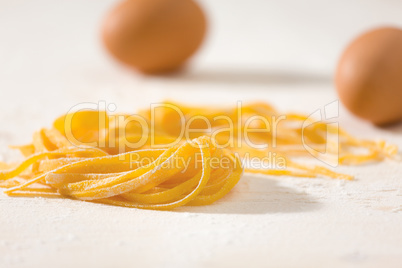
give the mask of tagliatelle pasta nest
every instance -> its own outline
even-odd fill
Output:
[[[202,107],[188,107],[165,102],[156,108],[142,111],[134,115],[119,114],[111,116],[102,111],[81,111],[64,115],[56,120],[50,130],[45,128],[34,134],[32,145],[16,146],[26,158],[22,163],[15,165],[0,163],[0,187],[7,188],[4,192],[11,196],[67,197],[82,200],[121,206],[149,209],[171,209],[184,205],[208,205],[225,196],[239,181],[243,172],[242,159],[253,157],[260,159],[273,153],[287,163],[284,168],[273,167],[264,168],[246,167],[245,172],[304,177],[324,176],[334,178],[351,180],[353,176],[337,173],[325,166],[312,166],[299,163],[297,157],[313,156],[323,161],[335,160],[341,164],[358,164],[393,157],[397,152],[397,148],[382,141],[378,142],[356,139],[338,127],[321,121],[316,122],[305,116],[293,114],[280,115],[271,106],[264,103],[256,103],[245,106],[226,109],[214,109]],[[286,117],[277,123],[280,116]]]
[[[0,178],[11,184],[3,184],[3,186],[12,186],[15,181],[10,181],[10,179],[21,174],[28,166],[33,165],[32,170],[24,175],[33,178],[8,189],[6,193],[12,196],[54,196],[60,195],[77,199],[130,207],[149,209],[170,209],[187,204],[196,205],[203,205],[210,204],[224,196],[234,187],[241,177],[243,171],[240,160],[230,151],[217,148],[211,145],[210,138],[203,136],[191,141],[165,149],[146,149],[115,155],[110,155],[99,149],[66,147],[47,152],[33,154],[21,164],[10,171],[0,173]],[[214,159],[218,160],[215,166],[210,162]],[[29,188],[36,183],[41,187]],[[220,162],[225,158],[225,163]]]

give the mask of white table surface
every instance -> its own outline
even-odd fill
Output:
[[[346,11],[340,26],[322,13],[325,9],[316,1],[308,0],[304,6],[288,0],[280,4],[273,1],[251,1],[251,8],[238,1],[226,9],[230,1],[202,1],[215,24],[207,43],[187,73],[173,77],[143,77],[123,68],[108,57],[102,49],[97,34],[101,17],[114,1],[12,1],[0,0],[0,161],[12,161],[21,157],[7,148],[8,144],[29,143],[33,131],[50,124],[54,118],[79,103],[104,101],[116,104],[119,112],[131,112],[167,98],[191,103],[235,105],[236,101],[265,100],[281,110],[311,113],[337,99],[331,79],[331,72],[342,47],[356,32],[380,22],[402,23],[399,12],[393,11],[402,5],[396,1],[371,1],[354,25],[348,23],[367,1],[357,1],[347,7],[344,0],[328,6]],[[108,206],[69,200],[33,198],[10,198],[0,193],[0,267],[130,267],[136,265],[171,267],[189,266],[200,267],[244,266],[295,267],[402,267],[402,165],[397,162],[387,161],[358,167],[338,167],[337,171],[355,175],[357,180],[349,182],[326,179],[308,179],[246,175],[229,195],[215,204],[203,207],[184,207],[172,212],[149,211]],[[402,125],[384,129],[378,129],[353,117],[341,107],[338,120],[341,126],[357,136],[374,139],[385,139],[402,147]],[[323,25],[315,29],[311,18],[315,14]],[[266,23],[268,35],[259,28],[250,28]],[[291,34],[294,30],[299,33],[304,29],[306,38]],[[291,4],[296,8],[287,13],[282,10]],[[334,34],[319,35],[326,28]],[[245,14],[241,24],[236,14]],[[270,38],[274,32],[282,32],[277,38]],[[373,14],[386,14],[382,18]]]

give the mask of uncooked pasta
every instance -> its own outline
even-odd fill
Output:
[[[338,127],[321,121],[309,124],[310,117],[297,114],[280,114],[266,103],[255,103],[241,107],[226,108],[192,107],[165,102],[154,109],[142,110],[134,115],[123,114],[109,115],[105,112],[85,110],[67,114],[55,120],[52,128],[44,128],[34,134],[32,144],[12,147],[20,150],[26,159],[18,164],[0,163],[0,187],[8,188],[3,192],[10,196],[61,197],[127,207],[168,210],[185,205],[208,205],[225,196],[239,181],[243,172],[265,174],[271,176],[322,177],[351,180],[352,176],[339,173],[324,165],[307,164],[300,160],[310,157],[317,158],[324,162],[334,160],[340,164],[358,164],[395,157],[397,148],[382,141],[373,141],[357,139]],[[282,160],[285,166],[254,167],[243,160],[253,158],[262,159],[268,155]]]

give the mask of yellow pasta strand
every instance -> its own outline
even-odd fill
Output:
[[[197,107],[181,105],[165,102],[168,107],[175,107],[183,114],[179,117],[174,109],[162,108],[157,111],[143,110],[136,115],[141,117],[148,127],[129,121],[131,115],[121,114],[110,117],[103,111],[82,111],[62,116],[55,121],[52,128],[44,128],[34,133],[32,144],[12,147],[21,151],[25,158],[23,162],[17,165],[0,164],[0,187],[6,188],[5,193],[10,196],[29,197],[64,197],[98,203],[144,209],[170,210],[183,205],[208,205],[224,197],[238,182],[244,172],[275,176],[288,176],[312,178],[323,177],[352,180],[352,176],[338,173],[327,167],[301,164],[296,161],[296,157],[324,157],[337,160],[340,164],[353,165],[397,157],[398,148],[383,141],[374,141],[357,139],[338,127],[320,122],[313,123],[307,127],[303,127],[304,122],[314,122],[307,116],[296,114],[285,114],[286,120],[280,124],[275,123],[275,117],[281,116],[273,107],[265,103],[253,103],[242,107],[226,108]],[[284,168],[273,167],[263,168],[248,167],[244,169],[241,158],[256,157],[261,160],[269,154],[275,154],[275,157],[283,159],[286,164]],[[252,118],[260,118],[253,122],[253,129],[263,129],[268,125],[275,125],[275,129],[252,132],[249,136],[244,134]],[[193,119],[198,116],[204,118],[200,121]],[[128,124],[118,125],[121,119]],[[190,127],[183,132],[183,126]],[[306,144],[312,149],[306,151]]]

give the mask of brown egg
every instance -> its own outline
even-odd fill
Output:
[[[206,30],[206,20],[203,12],[197,4],[192,0],[127,0],[118,4],[107,16],[104,22],[102,33],[103,41],[106,47],[113,56],[122,62],[144,73],[156,73],[172,71],[182,66],[189,57],[194,54],[201,44],[204,38]]]
[[[336,73],[336,85],[339,96],[343,104],[352,112],[358,116],[379,125],[393,123],[402,120],[402,30],[397,28],[385,27],[370,31],[359,37],[350,44],[344,52],[339,62]]]

